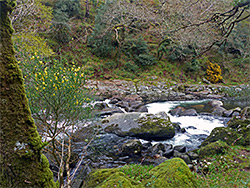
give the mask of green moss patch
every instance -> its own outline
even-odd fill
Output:
[[[196,180],[194,176],[186,164],[182,159],[178,158],[173,158],[175,159],[168,160],[162,163],[158,166],[154,168],[150,171],[152,177],[145,182],[145,187],[162,187],[166,188],[171,187],[175,188],[178,187],[182,188],[187,187],[196,187]]]
[[[209,156],[217,154],[224,154],[227,149],[229,148],[228,144],[224,142],[219,140],[219,141],[214,142],[207,145],[203,147],[199,150],[199,156],[202,158],[206,157],[204,156]]]
[[[196,181],[194,176],[191,172],[186,164],[182,159],[178,158],[173,158],[175,159],[168,160],[164,162],[158,166],[152,169],[152,166],[130,165],[115,169],[100,169],[90,174],[85,187],[91,188],[98,187],[122,187],[126,188],[133,187],[137,188],[150,187],[162,187],[166,188],[171,187],[196,187]]]

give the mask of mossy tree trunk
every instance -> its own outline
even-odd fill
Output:
[[[22,74],[18,66],[14,55],[13,44],[11,38],[13,31],[8,15],[13,9],[15,5],[15,0],[0,0],[0,102],[0,165],[1,169],[0,174],[0,187],[56,187],[53,178],[53,174],[49,168],[49,164],[47,159],[41,152],[43,144],[35,126],[34,121],[32,118],[25,92]]]

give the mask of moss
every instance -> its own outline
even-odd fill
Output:
[[[217,154],[224,154],[229,147],[227,143],[224,142],[219,140],[219,141],[214,142],[207,145],[201,148],[198,153],[200,154],[198,155],[202,158],[209,156],[211,156]]]
[[[205,140],[201,145],[202,147],[209,144],[210,143],[215,142],[219,140],[223,141],[230,145],[234,143],[235,140],[241,137],[241,134],[237,133],[236,131],[229,127],[218,127],[214,129],[213,129],[211,133]],[[238,142],[236,143],[240,144],[240,142]]]
[[[250,145],[250,119],[243,120],[239,119],[235,119],[233,118],[228,124],[228,126],[234,129],[239,133],[243,135],[242,136],[239,140],[237,140],[236,144],[240,144],[245,146]]]
[[[27,100],[23,82],[22,74],[19,68],[16,60],[14,54],[13,44],[11,40],[11,36],[13,32],[8,14],[13,10],[15,3],[13,0],[0,0],[0,25],[1,23],[0,32],[1,32],[0,45],[1,50],[0,55],[0,110],[1,115],[0,122],[0,142],[1,148],[0,165],[2,168],[0,172],[0,187],[55,187],[53,180],[53,175],[49,168],[48,163],[41,154],[42,143],[31,115]]]
[[[98,170],[97,170],[93,172],[89,175],[89,177],[87,181],[87,187],[91,188],[95,188],[96,187],[105,180],[114,174],[120,171],[117,169],[100,169]]]
[[[106,179],[103,183],[99,184],[96,188],[102,188],[111,187],[115,187],[132,188],[138,188],[143,186],[139,184],[132,180],[127,177],[126,176],[124,173],[120,172],[117,172],[113,174]]]
[[[158,166],[154,168],[150,171],[151,177],[144,183],[145,187],[161,187],[168,188],[172,187],[175,188],[180,187],[178,188],[192,187],[196,187],[196,180],[194,176],[191,172],[189,168],[183,160],[179,158],[173,158],[173,159],[165,161]]]
[[[163,119],[156,117],[147,116],[139,119],[138,118],[138,123],[140,126],[140,128],[134,128],[130,130],[130,133],[133,133],[133,136],[137,136],[144,139],[148,140],[152,139],[153,140],[162,140],[174,137],[175,133],[175,129],[173,125],[170,120]]]
[[[121,187],[131,187],[135,188],[150,187],[165,187],[163,188],[174,187],[174,188],[178,187],[182,188],[187,187],[196,187],[196,180],[194,176],[191,172],[186,164],[182,159],[178,158],[173,158],[175,159],[168,160],[164,162],[158,166],[149,171],[144,172],[148,178],[141,182],[137,182],[133,180],[120,171],[125,168],[117,169],[101,169],[97,170],[90,174],[86,184],[84,187],[92,188]],[[152,168],[147,168],[150,169]],[[130,174],[131,176],[131,171]]]

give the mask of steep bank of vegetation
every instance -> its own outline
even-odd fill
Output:
[[[85,69],[92,79],[138,79],[143,80],[154,79],[179,82],[199,83],[205,78],[213,83],[222,82],[229,84],[249,83],[250,79],[248,71],[250,67],[249,46],[249,12],[249,7],[239,7],[238,12],[233,9],[237,2],[230,0],[226,2],[208,1],[189,2],[177,1],[146,1],[140,0],[128,2],[124,1],[83,1],[79,0],[73,1],[54,1],[43,0],[35,2],[34,12],[21,18],[15,18],[14,26],[17,32],[15,38],[16,49],[19,51],[18,58],[22,59],[23,55],[31,55],[36,51],[29,48],[34,45],[44,56],[65,59],[70,62],[74,62]],[[208,69],[211,63],[222,69],[216,77],[210,78]],[[24,29],[20,30],[19,24],[30,24],[30,20],[35,20],[28,30]],[[230,31],[233,22],[235,27]],[[240,18],[241,22],[234,22]],[[47,23],[41,26],[41,22]],[[230,11],[224,14],[219,13]],[[233,14],[228,17],[228,13]],[[212,20],[216,14],[216,19]]]

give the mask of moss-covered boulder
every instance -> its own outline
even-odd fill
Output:
[[[189,168],[183,160],[179,158],[173,158],[162,163],[153,169],[149,168],[143,168],[148,170],[144,171],[144,176],[141,171],[136,170],[141,176],[140,180],[134,177],[135,172],[129,171],[129,175],[126,175],[129,170],[124,171],[124,167],[120,168],[112,169],[100,169],[93,172],[89,175],[85,184],[83,187],[94,188],[120,187],[133,188],[175,188],[196,187],[196,180],[194,176],[191,172]],[[125,167],[128,169],[128,166]]]
[[[229,148],[228,144],[220,140],[215,142],[214,142],[207,145],[203,147],[199,150],[199,154],[200,158],[205,158],[203,157],[211,156],[217,154],[224,154],[227,149]]]
[[[173,124],[169,119],[169,117],[164,117],[166,118],[156,116],[156,115],[151,114],[133,113],[128,113],[124,114],[115,114],[107,118],[102,121],[103,123],[102,125],[105,131],[109,133],[113,133],[119,136],[128,136],[141,138],[147,140],[164,140],[172,138],[175,136],[175,130],[179,128],[178,124]]]
[[[116,169],[101,169],[97,170],[90,174],[86,184],[84,187],[93,188],[98,188],[117,187],[136,188],[138,188],[142,187],[139,183],[134,181],[129,178],[122,172],[118,168]]]
[[[201,147],[205,146],[211,143],[215,142],[219,140],[223,141],[230,145],[234,143],[237,139],[241,137],[241,134],[240,134],[236,131],[230,127],[218,127],[214,129],[213,129],[210,135],[202,142]]]
[[[234,143],[239,144],[240,144],[244,146],[250,145],[250,119],[246,119],[244,120],[240,119],[232,118],[228,124],[228,127],[230,127],[235,130],[240,134],[241,134],[241,137]]]
[[[182,159],[178,158],[174,158],[166,161],[149,171],[150,175],[151,173],[151,178],[150,178],[144,183],[145,187],[170,188],[175,188],[196,187],[196,180],[194,176],[186,164]]]

